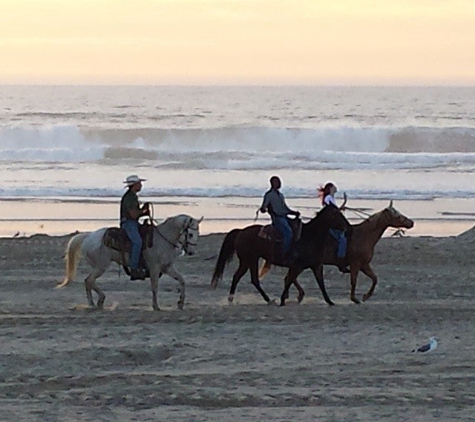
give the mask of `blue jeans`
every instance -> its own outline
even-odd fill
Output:
[[[286,217],[280,216],[275,216],[273,219],[273,224],[276,229],[282,234],[283,240],[284,254],[287,254],[290,250],[293,234],[292,229]]]
[[[344,258],[346,255],[347,244],[347,240],[343,231],[338,230],[334,229],[330,229],[329,231],[333,238],[334,237],[338,242],[337,257],[340,258]]]
[[[121,227],[126,233],[132,243],[132,247],[130,259],[130,268],[134,270],[139,268],[139,262],[142,246],[142,239],[139,232],[139,226],[138,221],[134,220],[128,219],[121,223]]]

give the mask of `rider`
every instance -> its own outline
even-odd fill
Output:
[[[338,190],[335,184],[329,182],[324,185],[326,186],[318,188],[319,195],[322,199],[322,204],[324,207],[327,206],[332,205],[338,208],[342,211],[346,210],[347,197],[345,192],[344,194],[344,200],[341,206],[339,208],[334,197]],[[347,246],[347,240],[344,231],[334,229],[330,229],[330,234],[338,241],[337,258],[343,258],[346,256]],[[342,265],[338,266],[342,272],[347,272],[347,268]]]
[[[283,235],[284,258],[290,259],[290,251],[293,234],[292,229],[288,220],[288,215],[294,215],[299,218],[300,212],[291,210],[286,204],[284,196],[279,190],[281,187],[281,182],[280,178],[276,176],[272,176],[270,180],[271,187],[272,188],[265,193],[260,210],[263,213],[268,212],[271,217],[273,226]]]
[[[130,175],[124,182],[128,189],[122,197],[120,207],[120,226],[127,234],[132,244],[130,259],[131,280],[145,279],[145,273],[144,269],[139,268],[139,263],[142,246],[142,239],[139,230],[139,225],[138,220],[140,216],[149,215],[149,203],[145,203],[141,208],[137,194],[142,188],[142,182],[146,180],[140,178],[136,175]]]
[[[345,192],[344,194],[344,200],[341,206],[339,208],[334,197],[338,190],[335,184],[328,182],[325,186],[318,189],[319,195],[322,199],[322,204],[323,206],[327,205],[332,204],[338,208],[342,211],[346,210],[347,197]]]

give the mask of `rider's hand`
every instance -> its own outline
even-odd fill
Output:
[[[266,208],[261,208],[258,210],[262,213],[266,213],[267,212]]]
[[[295,211],[294,214],[296,217],[297,218],[299,218],[301,214],[299,211]]]

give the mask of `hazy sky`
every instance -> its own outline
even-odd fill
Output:
[[[0,0],[0,83],[187,84],[475,84],[475,0]]]

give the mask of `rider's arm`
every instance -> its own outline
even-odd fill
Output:
[[[269,192],[267,192],[264,196],[262,204],[260,208],[260,212],[263,213],[267,212],[268,211],[268,207],[270,202],[269,196]]]
[[[136,220],[140,217],[149,213],[149,208],[148,203],[141,207],[140,206],[138,199],[130,196],[129,196],[124,199],[125,201],[124,206],[125,204],[125,209],[129,218]]]
[[[346,191],[343,195],[344,200],[341,206],[340,205],[340,210],[342,211],[346,210],[347,197],[346,193]]]

